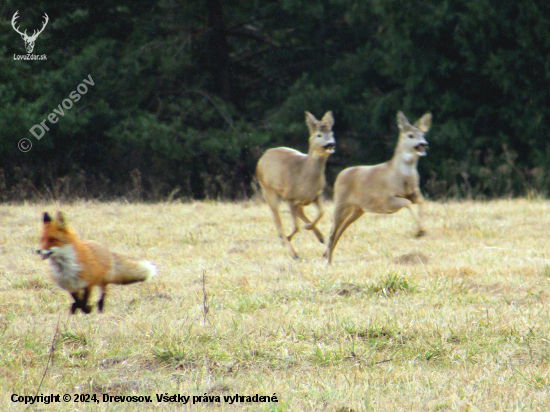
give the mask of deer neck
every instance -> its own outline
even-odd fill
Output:
[[[302,171],[302,177],[307,178],[314,179],[319,177],[324,178],[324,174],[326,163],[328,156],[319,156],[314,150],[310,150],[304,164]]]
[[[412,176],[417,168],[418,160],[418,156],[404,152],[401,148],[397,147],[394,153],[394,155],[390,162],[392,170],[406,176]]]

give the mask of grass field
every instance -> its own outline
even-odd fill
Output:
[[[147,410],[354,411],[546,411],[550,409],[550,282],[550,202],[538,199],[477,202],[428,203],[426,209],[428,236],[415,240],[413,221],[406,210],[389,216],[366,214],[347,230],[336,249],[331,268],[321,258],[324,248],[309,231],[301,231],[292,241],[301,259],[291,260],[277,237],[268,207],[260,202],[135,205],[120,203],[77,203],[61,207],[81,237],[103,242],[115,251],[155,262],[159,274],[148,283],[111,287],[103,314],[69,316],[70,296],[50,281],[47,264],[34,254],[43,210],[58,211],[58,205],[0,205],[0,411],[25,410],[25,404],[11,402],[11,394],[96,394],[99,403],[32,404],[27,410],[97,410],[106,411]],[[103,403],[102,395],[151,395],[152,403]],[[278,402],[226,403],[223,396],[276,396]],[[188,405],[156,401],[155,394],[190,395]],[[328,238],[332,208],[330,203],[319,227]],[[193,404],[193,397],[207,394],[214,402]],[[287,232],[290,228],[289,213],[282,213]]]

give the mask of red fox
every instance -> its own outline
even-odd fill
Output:
[[[101,289],[102,293],[97,305],[99,312],[103,310],[107,284],[128,284],[148,280],[156,274],[156,266],[146,261],[138,261],[109,251],[107,247],[96,242],[79,240],[75,232],[67,225],[67,221],[63,213],[58,212],[54,221],[46,211],[43,215],[43,225],[39,248],[36,252],[41,255],[42,259],[49,259],[52,279],[62,288],[68,290],[74,300],[71,309],[72,315],[79,309],[86,314],[90,313],[92,308],[88,305],[88,301],[92,287],[98,285]]]

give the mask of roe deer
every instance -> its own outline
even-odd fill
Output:
[[[294,149],[283,147],[268,149],[259,160],[256,169],[256,174],[264,197],[272,211],[276,228],[279,236],[290,251],[293,258],[299,258],[289,241],[299,230],[297,217],[304,221],[306,230],[312,230],[320,242],[325,243],[322,234],[315,226],[324,214],[321,198],[321,193],[326,183],[324,174],[327,158],[335,149],[335,142],[332,130],[334,119],[332,114],[329,110],[319,122],[310,112],[305,112],[307,125],[310,133],[308,154],[306,155]],[[294,227],[290,235],[285,237],[278,209],[281,198],[288,202],[293,220]],[[318,216],[312,222],[304,215],[303,207],[315,203],[318,210]]]
[[[339,173],[335,182],[334,191],[335,206],[333,226],[325,255],[330,265],[332,258],[332,254],[340,237],[346,229],[366,211],[389,214],[394,213],[404,207],[409,209],[418,227],[417,238],[426,234],[423,223],[423,197],[419,188],[419,177],[417,169],[418,158],[425,155],[428,144],[423,135],[430,129],[432,117],[431,113],[427,113],[423,116],[412,126],[401,111],[397,114],[397,122],[399,129],[399,137],[393,158],[387,162],[372,166],[360,166],[348,168]],[[412,204],[418,204],[418,214],[412,209]]]

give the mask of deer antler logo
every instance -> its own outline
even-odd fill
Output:
[[[32,36],[28,36],[26,33],[26,30],[22,33],[16,25],[16,21],[18,17],[18,12],[17,10],[13,16],[11,23],[14,30],[19,34],[20,34],[25,43],[25,47],[28,54],[32,53],[34,48],[35,42],[37,38],[42,32],[46,26],[49,20],[48,14],[44,13],[45,20],[41,29],[39,30],[34,30]]]

